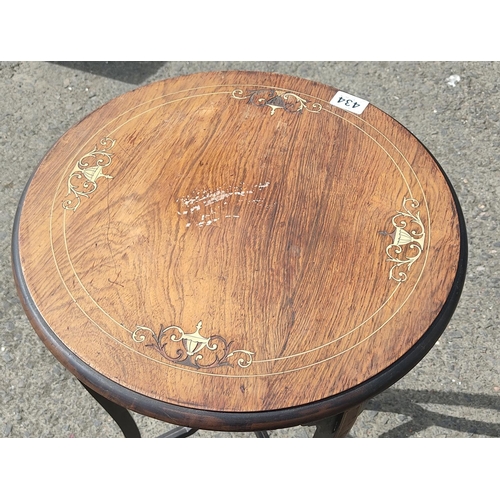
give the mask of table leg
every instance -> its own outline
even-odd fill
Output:
[[[268,438],[270,437],[268,432],[266,431],[254,431],[255,434],[257,438]]]
[[[198,429],[186,427],[177,427],[159,436],[156,437],[160,438],[186,438],[190,436],[198,431]]]
[[[366,403],[364,403],[343,413],[309,424],[317,427],[313,437],[316,438],[340,438],[345,437],[353,426],[357,418],[364,408]],[[106,411],[120,428],[123,433],[125,438],[140,438],[141,434],[131,414],[124,408],[105,398],[82,383],[82,385],[89,393]],[[157,437],[160,438],[181,438],[188,437],[199,430],[187,427],[177,427]],[[255,431],[256,438],[269,438],[268,431]]]
[[[113,419],[120,428],[123,433],[125,438],[140,438],[141,436],[140,432],[132,416],[128,411],[128,410],[116,404],[97,393],[82,383],[83,386],[91,395],[106,411]]]
[[[365,404],[364,403],[345,412],[335,416],[324,419],[313,424],[310,425],[316,425],[316,430],[312,438],[341,438],[345,437],[353,426],[358,416],[360,415],[364,408]]]
[[[140,432],[132,416],[128,411],[128,410],[116,404],[97,393],[82,383],[83,386],[92,396],[106,411],[113,419],[123,432],[125,438],[140,438],[141,436]],[[157,437],[159,438],[187,438],[199,430],[186,427],[177,427]]]

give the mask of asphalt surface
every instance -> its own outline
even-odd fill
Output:
[[[500,437],[500,354],[499,350],[500,270],[500,176],[499,172],[500,62],[184,62],[104,63],[0,62],[0,436],[13,438],[34,437],[122,437],[118,427],[69,372],[62,367],[44,346],[28,322],[17,296],[11,272],[11,235],[16,208],[27,181],[41,159],[64,132],[88,114],[116,96],[152,81],[202,71],[237,69],[271,71],[298,76],[331,85],[369,101],[391,115],[417,136],[438,160],[456,190],[466,220],[469,242],[468,274],[460,303],[449,325],[439,341],[419,365],[387,391],[371,400],[351,431],[351,437],[362,438],[387,437],[453,438]],[[172,427],[167,424],[134,414],[144,437],[155,437]],[[312,435],[312,427],[296,427],[272,432],[270,437],[307,437]],[[228,437],[223,433],[200,431],[198,437]],[[249,433],[229,435],[233,437],[255,437]]]

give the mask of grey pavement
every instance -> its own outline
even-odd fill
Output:
[[[391,115],[417,136],[433,154],[446,172],[457,193],[466,219],[469,241],[468,274],[460,303],[448,327],[430,353],[409,373],[392,387],[369,402],[349,435],[358,438],[393,437],[439,438],[500,437],[500,263],[500,140],[500,62],[208,62],[92,63],[0,62],[0,436],[13,438],[34,437],[122,437],[118,427],[87,393],[73,376],[62,367],[44,346],[30,325],[19,302],[12,277],[10,249],[13,221],[19,198],[31,174],[45,154],[64,132],[88,114],[116,96],[152,81],[202,71],[238,69],[272,71],[311,79],[343,90],[369,101]],[[134,414],[144,437],[158,436],[170,428],[169,424]],[[312,435],[313,427],[295,427],[271,432],[271,437],[307,437]],[[227,437],[222,433],[201,431],[197,437]],[[254,437],[249,433],[229,435],[233,437]]]

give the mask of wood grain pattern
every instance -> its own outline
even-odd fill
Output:
[[[338,395],[372,378],[397,361],[421,339],[440,312],[449,295],[457,273],[461,239],[457,209],[450,188],[434,159],[412,134],[386,114],[370,104],[360,116],[329,104],[337,89],[290,76],[245,72],[196,74],[151,84],[111,101],[68,131],[40,163],[25,195],[19,221],[19,275],[27,283],[28,295],[56,338],[87,365],[121,386],[159,401],[193,409],[226,412],[259,412],[295,407]],[[48,333],[33,321],[38,333],[50,347]],[[58,351],[60,362],[70,364]]]

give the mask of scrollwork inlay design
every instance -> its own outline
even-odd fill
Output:
[[[235,89],[231,95],[234,99],[246,100],[250,104],[259,107],[267,106],[271,108],[271,117],[277,109],[281,109],[289,113],[300,113],[304,110],[315,113],[319,113],[322,109],[322,105],[316,102],[311,104],[309,109],[307,100],[294,93],[287,91],[272,89],[259,89],[250,91],[247,93],[240,89]]]
[[[199,333],[203,322],[199,321],[196,327],[196,331],[192,333],[185,333],[179,326],[170,326],[165,328],[161,324],[158,335],[148,327],[138,325],[132,335],[132,339],[139,344],[146,341],[147,335],[154,341],[144,345],[153,349],[168,361],[197,369],[206,369],[227,366],[234,367],[233,361],[241,368],[246,368],[251,365],[255,353],[245,350],[232,350],[233,341],[228,342],[220,335],[204,337]]]
[[[90,198],[88,196],[97,190],[97,180],[102,177],[109,179],[114,178],[110,175],[103,173],[103,169],[111,165],[113,154],[109,152],[114,146],[116,141],[108,137],[101,139],[100,144],[95,146],[93,150],[87,153],[80,158],[71,172],[68,178],[67,184],[68,188],[67,196],[62,205],[64,209],[75,211],[81,204],[82,197]]]
[[[389,273],[389,279],[399,282],[405,282],[408,277],[407,273],[415,262],[421,255],[424,247],[425,233],[424,226],[420,217],[420,212],[414,212],[419,206],[419,202],[412,198],[404,198],[402,206],[404,208],[396,214],[392,219],[392,224],[395,230],[391,233],[383,232],[381,233],[389,236],[393,239],[393,243],[386,247],[386,253],[389,261],[393,263]]]

